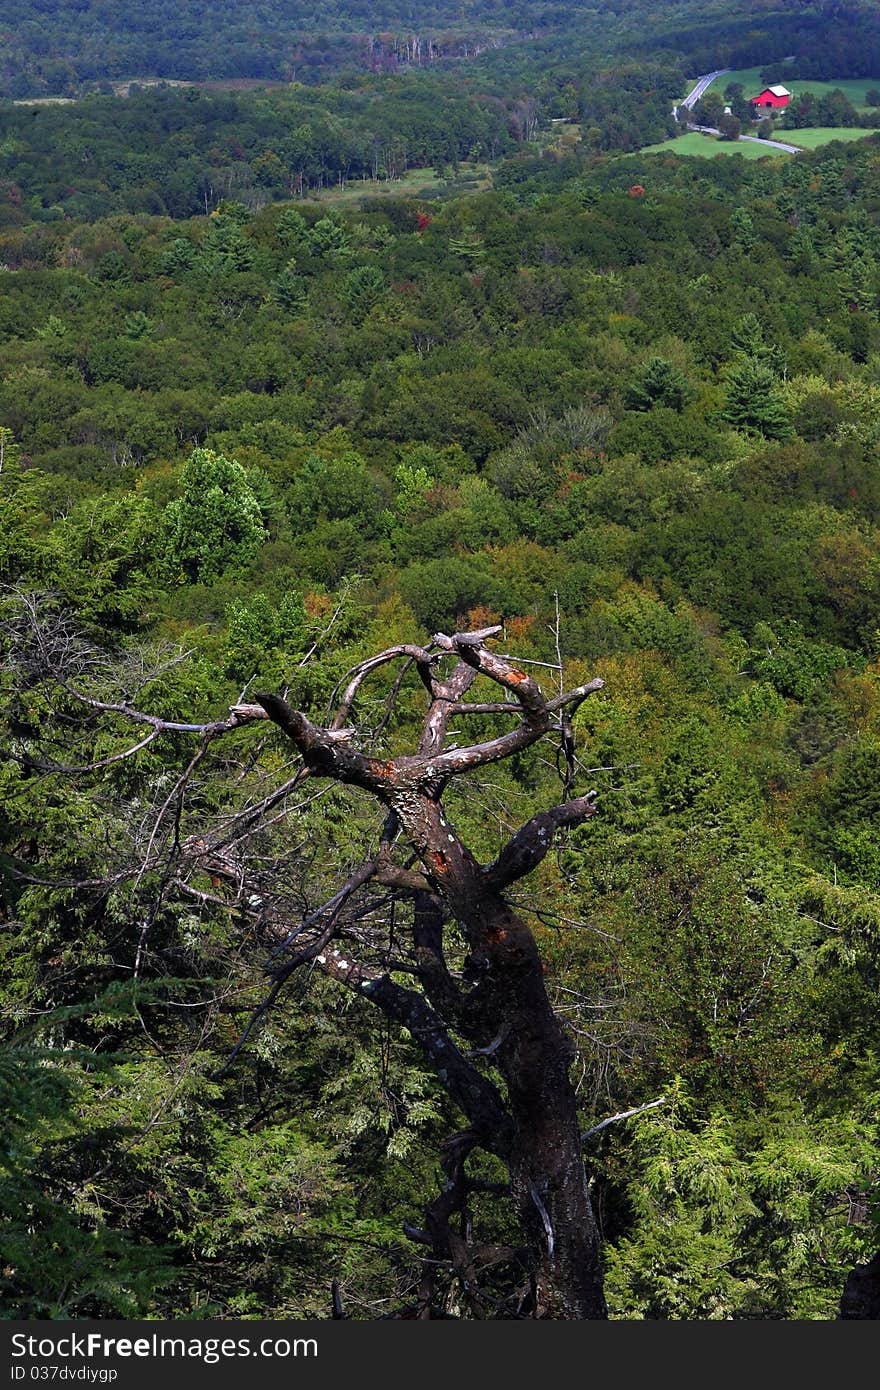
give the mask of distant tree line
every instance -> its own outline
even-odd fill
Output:
[[[303,88],[261,96],[172,88],[142,91],[126,99],[94,96],[70,106],[0,108],[0,217],[98,217],[117,209],[185,217],[214,208],[224,196],[257,204],[360,178],[399,178],[411,166],[455,166],[464,159],[496,159],[514,148],[526,133],[518,100],[475,95],[427,75],[392,79],[354,91]]]

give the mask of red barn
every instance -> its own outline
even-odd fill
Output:
[[[787,107],[791,98],[790,90],[781,85],[773,85],[766,88],[758,95],[749,99],[751,106],[761,109],[781,109]]]

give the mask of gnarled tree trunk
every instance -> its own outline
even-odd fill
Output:
[[[428,646],[397,645],[360,663],[351,673],[333,717],[321,727],[273,693],[233,708],[227,718],[200,725],[165,719],[136,708],[125,685],[116,701],[97,698],[94,680],[79,681],[94,668],[82,639],[56,620],[44,623],[32,605],[23,618],[17,660],[29,679],[58,686],[63,701],[84,708],[88,717],[147,727],[138,741],[92,764],[94,771],[138,752],[162,734],[199,735],[199,746],[157,811],[135,879],[155,870],[165,902],[172,889],[187,899],[233,905],[275,943],[268,971],[273,983],[250,1026],[274,1004],[289,979],[304,966],[321,971],[405,1029],[464,1117],[465,1126],[442,1146],[443,1184],[418,1227],[404,1223],[406,1235],[429,1250],[414,1316],[443,1316],[454,1284],[456,1305],[475,1317],[604,1318],[599,1243],[583,1160],[575,1095],[569,1074],[574,1046],[550,1005],[540,953],[533,932],[508,899],[508,889],[539,866],[559,829],[580,824],[595,812],[592,792],[533,815],[489,864],[480,864],[446,817],[442,798],[451,781],[525,750],[556,730],[570,750],[572,711],[603,683],[594,681],[548,700],[535,680],[487,645],[502,629],[435,637]],[[309,779],[328,779],[358,788],[376,801],[385,818],[377,848],[323,904],[291,923],[291,901],[272,878],[284,858],[266,860],[261,836],[272,823],[273,844],[283,845],[285,809],[294,790]],[[222,821],[221,827],[187,834],[181,820],[185,794],[213,742],[250,723],[271,720],[295,747],[303,764],[267,796]],[[397,661],[418,672],[428,703],[414,751],[383,760],[358,749],[357,731],[348,725],[360,688],[370,673]],[[511,1203],[513,1237],[507,1245],[474,1238],[471,1211],[474,1194],[489,1192]],[[450,723],[487,716],[511,722],[499,735],[459,748],[446,737]],[[507,1182],[490,1182],[467,1165],[477,1149],[494,1156],[507,1172]],[[406,928],[387,929],[387,903],[406,906]],[[483,684],[484,699],[467,699],[474,682]],[[391,686],[388,711],[401,687],[402,673]],[[203,892],[206,873],[214,886],[213,896]],[[149,914],[142,924],[141,948],[149,928]]]
[[[400,647],[363,663],[353,677],[330,731],[319,730],[274,695],[257,696],[261,708],[294,742],[313,771],[359,785],[375,795],[388,810],[382,847],[369,877],[411,895],[414,903],[414,939],[419,978],[432,1013],[432,1042],[413,1021],[406,1025],[468,1118],[469,1128],[452,1148],[443,1200],[418,1236],[431,1245],[434,1255],[450,1260],[467,1288],[484,1252],[471,1252],[451,1233],[450,1218],[465,1205],[468,1187],[463,1160],[477,1144],[495,1153],[508,1167],[511,1193],[525,1241],[531,1288],[528,1308],[532,1317],[580,1319],[605,1317],[598,1235],[589,1196],[574,1092],[569,1074],[574,1049],[549,1004],[540,954],[532,931],[504,899],[504,888],[530,872],[544,857],[558,828],[579,823],[593,813],[593,797],[581,797],[537,815],[514,836],[491,866],[480,865],[452,828],[443,811],[442,794],[450,779],[523,749],[549,731],[554,714],[568,712],[602,684],[599,680],[548,702],[536,682],[486,647],[493,631],[435,637],[433,646],[458,658],[446,681],[436,675],[437,656],[420,648]],[[431,699],[417,754],[383,762],[355,752],[339,734],[361,680],[371,670],[396,656],[415,660]],[[301,951],[402,1021],[400,988],[365,973],[330,949],[329,935],[315,952]],[[469,713],[501,713],[517,716],[513,731],[465,749],[444,748],[448,720]],[[491,1081],[492,1097],[475,1081],[484,1075],[456,1049],[456,1078],[450,1068],[453,1030],[484,1055],[503,1080],[504,1097]],[[443,921],[453,919],[465,931],[469,952],[460,980],[449,971],[443,952]],[[464,696],[481,673],[515,697],[498,705],[465,703]],[[416,854],[421,869],[396,865],[390,850],[398,835]]]

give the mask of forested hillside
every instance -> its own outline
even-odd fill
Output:
[[[310,80],[347,67],[385,71],[409,64],[419,66],[447,58],[469,57],[492,46],[517,42],[532,34],[585,25],[594,32],[608,27],[599,5],[589,7],[547,0],[385,0],[319,0],[306,6],[299,0],[273,0],[259,5],[222,3],[207,7],[193,0],[153,0],[148,6],[99,0],[78,0],[73,8],[66,0],[11,0],[4,13],[4,94],[16,97],[70,93],[80,86],[143,76],[181,80],[230,79]]]
[[[589,687],[556,733],[538,731],[449,785],[443,814],[534,934],[571,1065],[611,1317],[621,1319],[833,1319],[849,1270],[878,1250],[878,939],[880,918],[880,146],[875,140],[758,162],[608,152],[608,142],[543,141],[556,101],[602,99],[560,66],[535,102],[437,71],[267,97],[163,91],[57,109],[2,107],[5,197],[0,235],[0,641],[2,652],[0,1100],[9,1116],[0,1145],[0,1293],[5,1317],[329,1317],[333,1279],[347,1317],[534,1315],[500,1148],[472,1151],[468,1105],[513,1097],[503,1035],[482,1035],[453,1009],[491,994],[491,975],[447,922],[448,972],[400,892],[428,892],[415,857],[389,865],[393,838],[352,748],[386,770],[418,744],[430,682],[420,653],[434,634],[504,628],[463,653],[480,675],[448,736],[463,747],[504,737],[514,691],[531,675],[548,698]],[[434,196],[333,200],[326,192],[396,151],[402,162],[440,165]],[[319,727],[339,708],[317,775],[253,702],[282,695]],[[515,832],[556,802],[597,794],[556,836],[513,874]],[[418,984],[457,1040],[468,1092],[400,1001]],[[656,106],[638,63],[629,122],[660,120],[681,59],[658,62]],[[435,1265],[439,1193],[455,1191],[461,1240]],[[346,954],[368,959],[386,1013],[346,986]],[[351,669],[391,645],[412,665],[384,665],[347,697]],[[491,189],[456,184],[455,164],[492,160]],[[547,1209],[536,1187],[524,1203],[544,1241]],[[467,19],[500,22],[500,8],[478,4]]]
[[[262,4],[221,2],[207,6],[195,0],[72,0],[6,0],[0,34],[0,98],[67,97],[142,80],[252,82],[324,82],[338,74],[392,73],[402,68],[474,66],[487,71],[509,64],[526,67],[536,79],[553,66],[613,54],[617,60],[655,55],[659,50],[693,57],[699,70],[774,61],[793,54],[811,64],[810,77],[843,76],[842,63],[856,76],[876,73],[879,38],[876,8],[865,0],[811,0],[793,9],[774,0],[745,0],[732,10],[725,0],[675,0],[660,7],[643,0],[589,0],[365,0],[318,0],[306,6],[299,0],[265,0]]]

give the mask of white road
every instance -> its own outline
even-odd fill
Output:
[[[803,147],[794,145],[771,139],[763,139],[755,136],[741,135],[739,140],[754,142],[790,153],[795,154],[803,152]]]
[[[771,139],[764,139],[756,136],[740,135],[737,140],[757,143],[772,148],[795,154],[803,152],[801,147]],[[712,135],[720,135],[721,131],[717,128],[708,127],[689,124],[689,129]]]
[[[728,69],[721,69],[699,77],[691,92],[683,100],[681,104],[689,110],[694,106],[714,80],[732,70]]]

